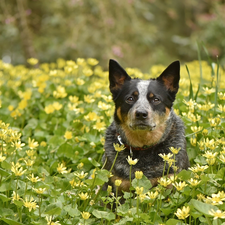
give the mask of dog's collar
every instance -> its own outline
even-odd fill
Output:
[[[146,145],[142,146],[144,147],[133,147],[129,145],[125,144],[122,142],[122,138],[121,138],[120,134],[117,134],[117,138],[120,144],[125,146],[125,147],[130,149],[131,156],[133,154],[132,151],[141,151],[149,149],[155,146],[157,143],[153,145],[148,146]]]

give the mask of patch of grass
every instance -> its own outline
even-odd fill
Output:
[[[99,187],[108,181],[109,171],[103,170],[101,160],[103,154],[104,132],[107,126],[111,123],[114,110],[111,96],[108,89],[108,72],[99,67],[96,59],[79,59],[75,62],[58,59],[56,63],[42,64],[37,68],[33,67],[38,61],[34,59],[28,60],[32,68],[27,68],[23,65],[15,66],[0,61],[0,83],[1,87],[0,98],[0,224],[141,224],[222,224],[225,220],[225,129],[225,82],[222,78],[225,74],[218,64],[201,62],[201,77],[199,73],[199,61],[191,62],[181,67],[181,75],[180,88],[174,107],[176,113],[180,115],[186,126],[187,148],[188,154],[191,161],[191,166],[188,171],[183,171],[176,176],[170,178],[166,176],[159,180],[159,186],[149,189],[151,185],[147,178],[139,173],[131,183],[136,193],[134,197],[132,193],[124,193],[125,204],[120,205],[117,197],[112,195],[110,188],[106,191],[99,191]],[[142,73],[139,69],[127,68],[129,75],[146,79],[157,76],[163,71],[164,67],[157,65],[151,67],[150,73]],[[116,212],[112,211],[107,206],[116,201]],[[165,187],[170,183],[175,187],[169,190]],[[164,163],[170,163],[166,157]]]

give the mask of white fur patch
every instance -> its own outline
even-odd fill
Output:
[[[137,88],[139,93],[138,101],[138,105],[143,106],[149,106],[149,103],[147,99],[148,89],[148,87],[151,81],[149,80],[142,80],[137,84]]]

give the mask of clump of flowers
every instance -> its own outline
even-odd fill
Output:
[[[98,60],[91,58],[79,58],[74,61],[70,60],[59,59],[54,63],[41,63],[36,59],[28,59],[29,69],[22,65],[14,66],[0,61],[0,163],[0,219],[3,223],[18,224],[105,224],[165,224],[180,223],[201,224],[216,223],[221,224],[225,222],[224,207],[225,202],[224,185],[225,143],[224,127],[225,119],[225,83],[223,79],[217,80],[218,77],[224,77],[225,73],[221,67],[218,71],[217,65],[201,62],[204,79],[201,79],[198,61],[187,63],[188,71],[184,65],[181,66],[180,90],[174,104],[174,109],[184,122],[186,129],[187,150],[191,165],[189,169],[178,173],[179,169],[176,165],[177,155],[181,149],[168,146],[169,154],[159,154],[164,162],[163,176],[149,179],[145,176],[152,168],[143,172],[138,167],[142,162],[132,155],[124,159],[129,166],[129,178],[116,177],[111,174],[119,154],[123,154],[126,148],[122,143],[112,143],[115,155],[113,166],[108,170],[102,169],[103,163],[107,168],[107,161],[101,162],[104,151],[104,141],[105,129],[110,125],[114,111],[112,97],[108,89],[108,72],[98,65]],[[164,66],[155,65],[150,69],[151,74],[143,73],[138,69],[132,68],[127,69],[128,74],[133,77],[147,79],[158,76],[163,70]],[[123,192],[121,188],[125,188],[129,192]],[[170,174],[170,167],[175,173]],[[108,183],[107,189],[104,183]]]

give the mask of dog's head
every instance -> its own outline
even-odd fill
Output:
[[[132,79],[120,65],[114,60],[110,60],[109,65],[109,72],[110,90],[113,96],[116,108],[115,113],[115,121],[123,126],[128,130],[134,132],[143,132],[141,131],[151,132],[161,127],[162,129],[162,125],[167,119],[169,117],[171,108],[175,99],[175,97],[179,87],[180,71],[180,65],[179,61],[176,61],[171,64],[164,70],[160,76],[155,79],[144,80],[138,79]]]

